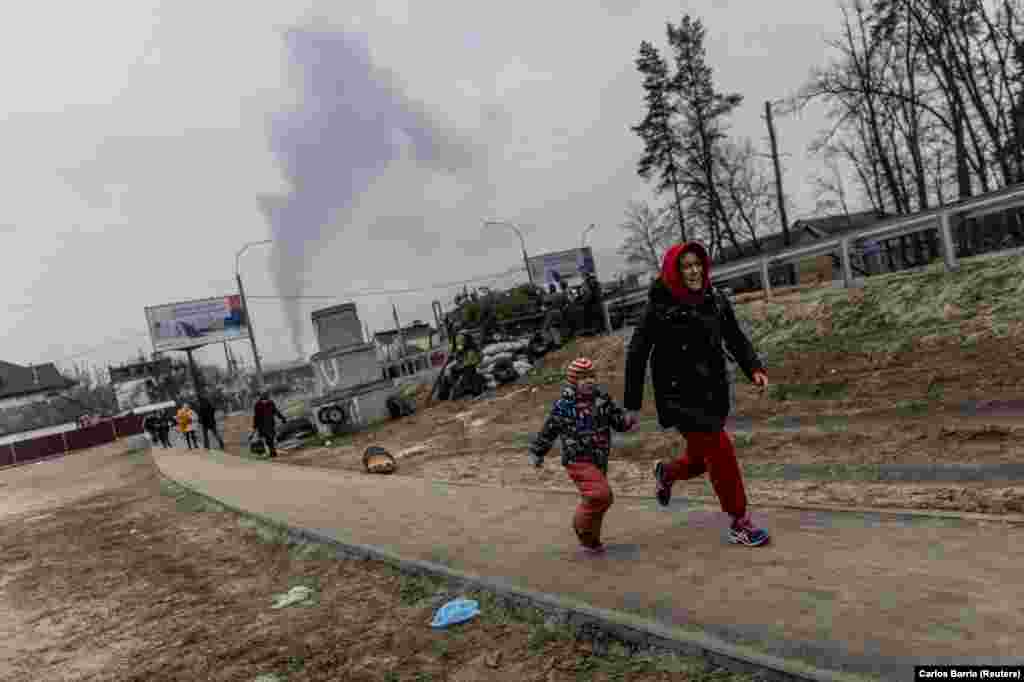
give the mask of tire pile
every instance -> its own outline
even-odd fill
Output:
[[[529,341],[523,340],[497,343],[486,346],[482,352],[482,359],[478,369],[479,374],[486,380],[488,389],[493,389],[499,386],[514,382],[528,373],[534,368],[529,359]]]

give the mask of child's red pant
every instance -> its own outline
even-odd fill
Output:
[[[595,547],[601,544],[601,531],[604,515],[613,502],[613,495],[605,475],[591,462],[579,462],[566,465],[567,472],[579,490],[582,500],[575,512],[573,525],[581,544],[587,547]]]
[[[723,511],[735,518],[743,517],[746,512],[747,500],[741,472],[732,441],[724,431],[710,433],[704,432],[685,432],[686,446],[678,458],[664,467],[664,475],[666,483],[694,478],[707,472]]]

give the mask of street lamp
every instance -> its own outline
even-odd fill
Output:
[[[255,242],[249,242],[243,245],[241,249],[236,253],[235,264],[235,272],[236,280],[244,312],[248,327],[251,345],[257,372],[257,388],[262,390],[264,381],[262,367],[255,340],[251,313],[245,297],[244,289],[239,268],[239,260],[241,256],[249,247],[259,245],[270,244],[274,240],[263,240]]]
[[[586,245],[586,240],[587,234],[591,231],[596,228],[596,224],[591,224],[582,231],[581,235],[580,248],[584,248]]]
[[[490,225],[501,225],[509,227],[515,231],[521,243],[522,253],[524,264],[526,268],[530,284],[534,286],[534,280],[532,272],[529,266],[529,262],[525,246],[525,242],[521,232],[517,226],[507,221],[489,221],[485,220],[483,222],[485,226]]]

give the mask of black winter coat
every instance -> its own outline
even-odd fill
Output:
[[[712,288],[706,294],[702,302],[696,305],[679,302],[659,278],[651,286],[647,305],[640,324],[635,330],[627,351],[624,406],[628,410],[640,410],[642,403],[648,358],[651,358],[651,371],[659,422],[663,428],[675,427],[684,432],[693,431],[713,432],[722,430],[730,410],[728,375],[723,343],[747,377],[752,380],[754,371],[765,369],[763,364],[737,322],[733,308],[726,297]]]

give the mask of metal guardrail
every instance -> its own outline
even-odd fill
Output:
[[[947,270],[957,270],[959,262],[953,241],[951,222],[952,216],[977,217],[994,209],[1006,210],[1024,205],[1024,184],[1011,189],[1003,190],[913,216],[895,217],[882,223],[855,230],[841,236],[809,245],[759,257],[747,259],[728,266],[718,267],[712,277],[713,281],[723,281],[760,271],[764,290],[770,291],[771,287],[768,270],[771,265],[788,264],[806,258],[840,251],[845,286],[851,286],[854,282],[850,250],[851,243],[859,240],[878,238],[893,238],[937,228]]]

